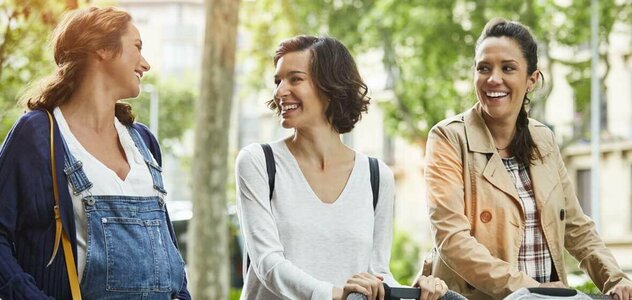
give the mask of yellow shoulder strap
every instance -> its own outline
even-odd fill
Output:
[[[63,230],[59,207],[59,198],[56,174],[56,168],[54,146],[54,127],[53,118],[50,112],[46,110],[49,119],[50,127],[50,149],[51,165],[53,186],[54,204],[54,210],[56,226],[55,241],[53,252],[50,260],[47,266],[50,266],[57,254],[60,240],[62,241],[64,256],[73,300],[81,300],[81,296],[78,279],[77,271],[74,259],[71,243],[69,238]]]

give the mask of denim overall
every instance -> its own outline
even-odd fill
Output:
[[[92,185],[82,168],[82,163],[71,154],[65,142],[65,171],[75,195],[81,195],[88,223],[87,236],[86,264],[80,286],[83,299],[174,299],[183,286],[184,278],[184,262],[171,238],[164,199],[166,192],[163,186],[160,167],[155,164],[149,151],[136,130],[128,126],[129,132],[136,146],[142,155],[149,169],[157,195],[148,197],[126,196],[104,196],[92,195],[90,191]]]

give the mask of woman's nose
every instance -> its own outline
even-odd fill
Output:
[[[275,89],[274,96],[275,98],[280,99],[284,97],[285,96],[289,95],[289,90],[285,84],[284,80],[281,80]]]
[[[141,68],[142,68],[144,72],[149,71],[151,68],[150,64],[148,63],[144,57],[145,56],[141,56]]]
[[[502,83],[502,73],[497,71],[492,71],[487,81],[489,83],[499,84]]]

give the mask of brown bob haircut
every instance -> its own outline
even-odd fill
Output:
[[[311,77],[319,91],[329,102],[325,114],[330,123],[339,134],[350,132],[361,118],[362,112],[367,112],[370,99],[367,95],[368,90],[359,73],[355,62],[348,49],[339,41],[331,37],[320,37],[304,35],[300,35],[281,42],[275,52],[274,61],[275,67],[280,58],[289,53],[308,50],[311,54]],[[268,107],[280,115],[280,108],[273,99],[267,102]]]

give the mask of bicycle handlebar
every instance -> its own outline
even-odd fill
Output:
[[[384,283],[385,293],[386,291],[385,299],[391,300],[410,299],[420,299],[420,288],[404,287],[390,287]],[[439,299],[443,300],[466,300],[466,298],[454,291],[448,290],[444,296]],[[360,293],[350,293],[347,298],[347,300],[368,300],[368,297]],[[609,295],[597,294],[585,294],[592,299],[613,300],[615,298]],[[564,290],[570,292],[567,296],[571,297],[577,294],[577,291],[573,289],[565,289],[547,288],[548,291],[554,291]],[[536,290],[542,291],[540,288],[536,288]],[[559,295],[563,297],[565,295]]]
[[[418,287],[390,287],[385,283],[383,283],[386,295],[385,294],[385,299],[393,300],[406,299],[419,299],[421,294],[421,289]],[[453,291],[448,290],[444,296],[439,299],[446,300],[467,300],[466,298],[459,294]],[[359,293],[350,293],[347,298],[347,300],[368,300],[367,296],[363,294]]]

